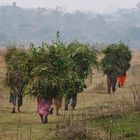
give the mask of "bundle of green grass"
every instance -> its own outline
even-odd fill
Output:
[[[31,70],[30,65],[29,58],[28,60],[28,55],[25,49],[23,48],[16,48],[16,46],[14,45],[9,45],[11,46],[7,48],[7,51],[5,55],[5,60],[7,69],[6,78],[6,83],[9,87],[11,92],[14,92],[16,94],[21,94],[21,92],[23,92],[25,86],[28,82],[29,78],[29,74]]]
[[[97,67],[98,63],[97,58],[97,53],[95,49],[93,49],[88,45],[75,42],[68,45],[64,44],[58,36],[56,41],[51,44],[43,43],[40,47],[36,47],[32,44],[30,48],[25,50],[19,49],[15,47],[8,48],[5,58],[7,66],[7,83],[10,88],[15,92],[18,88],[16,82],[14,82],[16,78],[19,77],[18,81],[16,80],[19,83],[21,83],[24,94],[27,94],[42,98],[47,99],[53,98],[57,96],[64,96],[70,92],[79,93],[83,91],[86,87],[84,82],[88,75],[91,71],[93,66]],[[20,92],[18,89],[17,93]],[[18,76],[16,74],[14,73],[18,73]],[[23,85],[22,80],[24,83]]]
[[[103,55],[104,53],[104,57],[101,61],[102,70],[104,74],[109,75],[113,73],[114,73],[118,76],[120,76],[127,72],[131,65],[130,66],[130,62],[132,57],[131,51],[128,46],[122,43],[118,43],[120,44],[112,44],[108,46],[104,49],[102,51]]]

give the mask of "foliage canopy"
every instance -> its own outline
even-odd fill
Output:
[[[67,45],[62,42],[58,33],[57,40],[51,44],[44,43],[39,47],[35,47],[32,43],[30,48],[25,50],[26,49],[20,49],[13,46],[7,49],[7,52],[5,56],[5,60],[7,65],[7,83],[14,93],[16,88],[18,95],[20,92],[19,88],[17,83],[22,83],[22,89],[25,94],[29,94],[35,96],[39,96],[45,99],[51,98],[57,96],[64,96],[65,94],[82,92],[86,87],[85,80],[92,69],[92,66],[98,67],[97,55],[97,51],[86,44],[82,44],[78,42],[74,42]]]
[[[104,55],[104,57],[101,61],[102,71],[103,69],[104,74],[107,74],[116,73],[118,76],[121,75],[127,71],[130,67],[130,63],[132,56],[131,51],[130,51],[128,46],[122,43],[118,43],[120,44],[112,44],[108,46],[103,50],[102,51]]]

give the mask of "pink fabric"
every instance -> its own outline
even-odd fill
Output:
[[[48,116],[49,114],[49,110],[51,106],[51,101],[50,100],[46,101],[45,101],[42,99],[37,99],[38,107],[37,108],[37,112],[39,115]]]

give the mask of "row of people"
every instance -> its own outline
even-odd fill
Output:
[[[38,96],[37,101],[37,112],[39,115],[41,119],[42,124],[43,123],[47,123],[48,121],[48,115],[53,113],[53,103],[56,107],[56,115],[58,115],[58,111],[62,104],[62,99],[64,98],[60,97],[57,97],[53,99],[49,99],[45,100],[43,98],[39,98]],[[13,105],[12,113],[15,113],[15,108],[17,103],[18,111],[19,112],[21,112],[20,107],[22,106],[23,102],[23,95],[17,95],[13,93],[10,94],[10,98],[9,103],[10,101]],[[65,109],[67,112],[68,108],[68,107],[71,101],[71,106],[74,111],[77,103],[77,94],[75,93],[70,93],[72,94],[68,94],[65,98]],[[126,82],[126,73],[121,76],[117,77],[118,86],[120,87],[124,86],[125,80]],[[115,87],[116,86],[112,87],[112,90],[115,91]]]
[[[43,98],[39,98],[38,96],[37,101],[37,112],[39,115],[41,119],[42,124],[43,123],[47,123],[48,121],[48,116],[49,114],[53,114],[53,107],[54,109],[53,104],[54,104],[56,108],[56,115],[58,115],[59,108],[61,108],[62,104],[62,99],[64,98],[60,97],[57,97],[52,99],[44,100]],[[22,112],[21,111],[20,109],[23,103],[23,95],[17,95],[13,93],[10,94],[10,98],[9,102],[13,104],[12,113],[15,113],[16,111],[16,105],[18,109],[18,112]],[[71,101],[71,106],[74,111],[77,103],[77,94],[70,94],[65,97],[65,110],[68,111],[68,107]]]

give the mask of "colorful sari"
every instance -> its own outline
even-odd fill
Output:
[[[37,109],[37,113],[41,116],[48,116],[49,114],[50,108],[52,104],[52,100],[51,99],[46,101],[47,100],[41,99],[43,98],[38,98],[37,101],[38,104]]]

